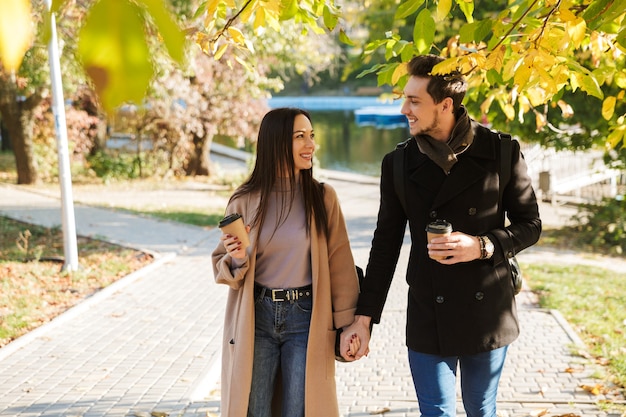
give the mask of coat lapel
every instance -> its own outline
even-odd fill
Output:
[[[407,161],[407,172],[411,181],[417,183],[418,193],[423,193],[434,195],[432,208],[436,208],[446,203],[475,183],[482,180],[490,171],[484,167],[485,161],[496,159],[496,152],[495,141],[491,140],[491,134],[488,129],[474,122],[473,126],[475,134],[474,141],[466,154],[461,155],[449,175],[441,182],[433,180],[434,176],[443,174],[442,168],[430,163],[426,163],[430,160],[426,155],[420,152],[416,144],[412,144]],[[433,172],[433,168],[439,171]]]

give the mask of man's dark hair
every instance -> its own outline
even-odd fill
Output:
[[[420,55],[413,58],[408,64],[408,72],[410,76],[430,79],[427,89],[428,94],[432,97],[435,103],[439,103],[447,97],[452,98],[455,111],[460,107],[464,98],[467,88],[467,84],[462,74],[458,71],[454,71],[448,74],[443,74],[433,75],[432,72],[433,67],[445,59],[435,55]]]

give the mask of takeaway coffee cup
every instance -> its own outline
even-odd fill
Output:
[[[246,249],[250,245],[248,234],[241,215],[237,213],[233,213],[225,217],[220,221],[218,226],[222,231],[223,233],[232,235],[238,237],[242,244],[242,249]]]
[[[436,220],[436,221],[429,223],[426,228],[427,236],[427,242],[430,242],[434,238],[443,236],[448,235],[452,232],[452,224],[444,220]],[[429,256],[433,259],[438,260],[446,259],[446,256]]]

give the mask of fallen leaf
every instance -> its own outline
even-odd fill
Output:
[[[372,415],[377,415],[386,413],[391,411],[391,409],[386,407],[384,407],[378,410],[373,411],[368,414]]]
[[[597,384],[593,386],[584,384],[580,387],[584,390],[594,395],[599,395],[601,392],[602,385],[601,384]]]
[[[548,414],[548,410],[546,409],[536,409],[538,410],[534,410],[529,413],[532,417],[539,417],[544,416]]]

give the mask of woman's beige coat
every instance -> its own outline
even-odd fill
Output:
[[[327,239],[317,233],[317,227],[312,223],[311,240],[311,255],[313,298],[313,306],[306,361],[305,417],[339,417],[335,378],[335,363],[334,346],[336,333],[334,329],[346,326],[353,322],[358,295],[358,282],[344,218],[334,189],[325,183],[324,198],[328,216],[329,234]],[[221,396],[221,415],[225,417],[246,417],[252,374],[254,338],[254,282],[257,230],[252,229],[250,233],[251,246],[247,250],[249,259],[242,267],[231,270],[232,259],[220,241],[212,256],[216,282],[228,285],[229,289],[223,337]],[[238,198],[229,204],[225,214],[239,212],[248,221],[252,219],[259,204],[258,194]]]

